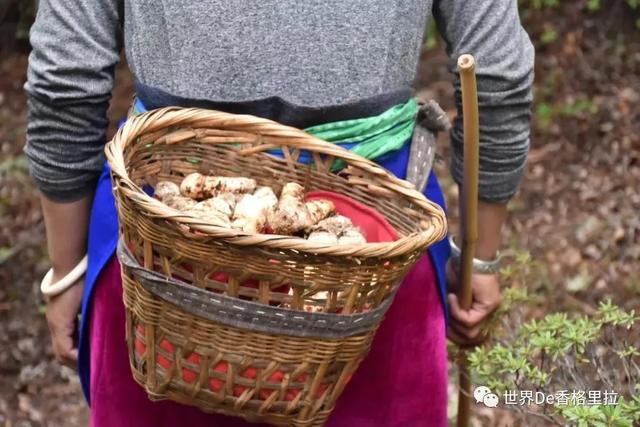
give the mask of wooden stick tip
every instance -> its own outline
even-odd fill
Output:
[[[473,56],[469,54],[464,54],[458,57],[458,67],[462,70],[469,70],[474,68],[475,66],[475,60]]]

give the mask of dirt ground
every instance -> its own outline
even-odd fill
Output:
[[[545,266],[538,279],[528,284],[533,298],[526,316],[538,316],[557,310],[591,313],[601,299],[608,298],[628,309],[640,306],[640,116],[640,29],[636,29],[638,16],[621,1],[604,2],[600,12],[585,12],[586,2],[576,0],[551,9],[523,11],[523,20],[537,47],[535,116],[529,162],[520,193],[512,202],[504,242],[506,256],[525,249]],[[48,267],[42,220],[37,193],[28,177],[27,165],[22,152],[25,140],[26,102],[22,87],[26,77],[27,50],[18,48],[0,57],[0,350],[0,427],[71,427],[87,425],[87,412],[75,373],[53,362],[43,312],[44,308],[37,285]],[[453,116],[451,77],[441,42],[435,48],[425,51],[417,84],[419,95],[436,98]],[[125,114],[131,95],[130,75],[120,66],[110,117],[114,123]],[[445,136],[440,147],[442,159],[437,169],[453,213],[458,193],[447,171],[448,149]]]

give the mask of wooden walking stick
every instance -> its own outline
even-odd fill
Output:
[[[464,137],[463,164],[464,171],[462,189],[461,230],[462,240],[460,273],[459,271],[460,289],[459,301],[462,309],[467,310],[471,308],[472,298],[471,279],[478,232],[477,227],[478,192],[479,148],[479,119],[475,63],[473,56],[466,54],[459,57],[458,63],[461,85],[463,112],[463,133]],[[457,427],[465,427],[469,426],[471,397],[471,381],[466,348],[461,348],[459,354],[459,393]]]

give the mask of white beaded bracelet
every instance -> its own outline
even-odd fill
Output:
[[[88,264],[88,258],[85,254],[85,256],[74,269],[73,269],[63,278],[55,283],[51,283],[53,274],[53,268],[50,269],[42,280],[40,288],[43,295],[51,297],[60,294],[75,283],[86,272]]]

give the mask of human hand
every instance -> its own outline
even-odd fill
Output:
[[[487,338],[483,331],[483,327],[490,316],[500,305],[502,298],[498,276],[494,274],[472,274],[471,280],[472,294],[472,304],[469,310],[461,309],[458,293],[460,288],[458,275],[450,260],[447,266],[448,301],[450,310],[450,320],[447,334],[449,339],[461,346],[472,346],[480,344]]]
[[[56,360],[60,363],[72,367],[76,367],[78,355],[77,345],[75,339],[78,323],[78,315],[81,306],[84,284],[84,276],[63,292],[51,298],[47,305],[46,316],[52,341],[53,350]],[[54,273],[52,280],[54,283],[63,277]]]

